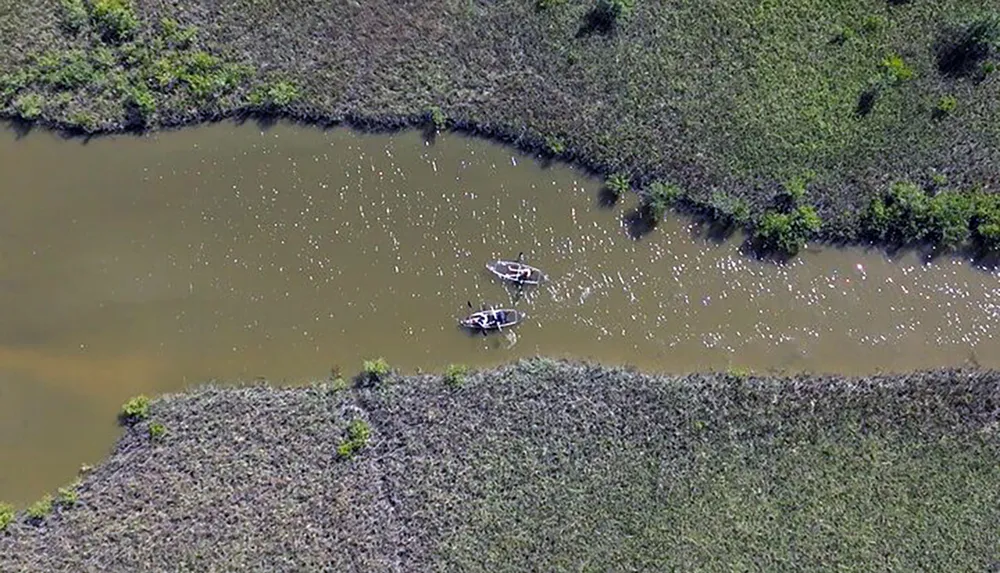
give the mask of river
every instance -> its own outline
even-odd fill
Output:
[[[926,265],[910,254],[891,261],[875,250],[810,249],[784,268],[753,260],[738,252],[738,238],[718,244],[702,238],[690,221],[673,216],[639,241],[628,236],[622,222],[636,198],[609,209],[598,201],[600,182],[563,165],[546,166],[506,148],[455,135],[441,135],[430,145],[416,131],[382,136],[291,126],[222,123],[141,137],[119,136],[80,142],[37,129],[21,137],[8,130],[0,134],[0,378],[0,498],[22,505],[71,480],[79,464],[100,462],[116,437],[115,412],[129,396],[178,391],[207,381],[268,380],[289,385],[327,377],[333,368],[353,375],[365,358],[381,356],[404,372],[440,370],[452,362],[484,367],[535,354],[596,360],[665,372],[742,368],[758,371],[865,373],[977,363],[1000,368],[997,318],[1000,301],[999,277],[947,258]],[[469,336],[455,327],[468,302],[514,305],[528,314],[511,336]],[[484,262],[522,253],[552,279],[518,298],[486,273]]]

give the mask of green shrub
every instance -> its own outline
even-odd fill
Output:
[[[132,86],[128,95],[128,103],[138,114],[144,122],[148,122],[156,111],[157,107],[156,100],[154,94],[143,82]]]
[[[138,421],[147,419],[149,415],[149,411],[150,401],[148,397],[144,395],[140,395],[129,399],[124,403],[119,414],[119,418],[122,422],[130,424]]]
[[[148,425],[148,430],[149,436],[151,440],[161,440],[165,437],[166,433],[166,427],[162,424],[158,422],[150,422]]]
[[[337,448],[338,455],[343,458],[351,458],[359,451],[367,446],[371,432],[369,424],[360,418],[356,418],[348,425],[346,438]]]
[[[83,29],[86,25],[89,19],[88,12],[83,0],[60,0],[60,14],[61,22],[64,28],[74,34]]]
[[[804,199],[807,190],[807,186],[813,178],[813,174],[807,174],[794,177],[785,183],[783,187],[785,193],[792,205],[796,205]]]
[[[36,522],[51,514],[53,507],[53,498],[51,495],[47,495],[29,506],[26,511],[26,514],[29,519]]]
[[[884,18],[878,15],[867,15],[862,23],[862,29],[867,33],[875,33],[884,28],[886,22]]]
[[[443,130],[447,124],[447,117],[440,108],[436,106],[431,106],[426,112],[426,116],[433,128],[437,131]]]
[[[736,198],[722,191],[714,191],[708,203],[709,214],[719,223],[725,225],[733,225],[746,226],[750,221],[750,210],[748,204],[741,198]]]
[[[256,107],[273,109],[285,107],[299,99],[300,95],[299,91],[296,85],[287,81],[278,81],[273,83],[255,88],[251,93],[249,97],[250,104]]]
[[[36,62],[36,68],[39,74],[39,81],[53,88],[60,90],[73,90],[95,82],[97,78],[96,72],[87,54],[80,51],[70,51],[59,54],[48,53],[40,56]]]
[[[0,532],[3,532],[14,520],[16,515],[13,506],[6,503],[0,502]]]
[[[657,181],[651,184],[647,189],[644,195],[644,205],[650,218],[656,221],[661,221],[667,210],[683,196],[683,190],[677,185]]]
[[[726,376],[731,379],[738,381],[743,381],[747,379],[752,375],[752,371],[748,368],[742,367],[729,367],[726,372]]]
[[[958,247],[967,241],[970,236],[970,221],[975,209],[972,195],[953,191],[945,191],[937,195],[930,200],[927,215],[927,228],[925,232],[925,238],[933,243],[943,247],[950,248]]]
[[[598,0],[595,8],[595,12],[607,20],[612,22],[630,15],[634,8],[635,4],[635,0]]]
[[[160,21],[160,28],[163,39],[172,47],[183,49],[189,48],[197,34],[197,28],[193,26],[183,27],[175,19],[163,17]]]
[[[95,115],[87,111],[78,111],[80,112],[75,112],[69,116],[69,122],[82,131],[89,133],[95,131],[97,127],[97,119]]]
[[[615,198],[619,198],[624,194],[629,191],[631,184],[629,176],[621,173],[615,173],[608,177],[605,182],[605,187]]]
[[[390,366],[384,358],[380,357],[375,359],[365,360],[363,363],[363,372],[369,380],[377,381],[382,379],[390,373]]]
[[[58,493],[57,503],[64,508],[75,506],[78,502],[78,494],[77,489],[80,483],[78,480],[71,485],[59,488]]]
[[[939,117],[945,116],[953,112],[957,107],[957,100],[954,96],[947,95],[940,98],[935,108],[935,115]]]
[[[139,23],[131,0],[90,0],[90,15],[95,27],[106,40],[116,42],[124,41],[132,37],[139,28]]]
[[[1000,196],[995,194],[979,193],[974,197],[974,207],[970,225],[974,238],[980,247],[988,251],[1000,251]]]
[[[452,364],[447,367],[444,377],[445,383],[452,386],[458,386],[463,384],[468,371],[468,367],[461,364]]]
[[[889,54],[881,63],[881,68],[886,82],[891,85],[895,85],[912,79],[915,75],[912,69],[906,63],[900,55],[896,54]]]
[[[35,93],[28,93],[17,98],[14,102],[15,109],[22,119],[29,120],[33,120],[39,117],[42,113],[45,100],[42,95]]]
[[[13,96],[26,87],[34,80],[33,73],[25,69],[20,69],[11,73],[0,75],[0,105],[6,104]]]
[[[985,77],[995,72],[996,68],[996,64],[992,62],[984,62],[981,67],[982,73]]]
[[[771,210],[767,211],[761,219],[756,230],[756,238],[764,249],[792,256],[798,253],[810,237],[820,230],[822,221],[811,205],[798,206],[792,213],[783,213]]]
[[[565,150],[565,145],[561,138],[553,136],[547,136],[545,139],[545,149],[549,156],[557,156],[562,154]]]

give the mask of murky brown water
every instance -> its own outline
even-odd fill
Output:
[[[674,372],[734,367],[859,373],[961,364],[971,358],[1000,368],[996,321],[1000,302],[999,278],[948,260],[927,267],[910,258],[893,262],[854,250],[807,253],[785,269],[749,260],[733,244],[715,245],[693,238],[687,224],[673,219],[637,243],[624,234],[620,220],[629,203],[611,211],[596,204],[598,183],[564,167],[541,168],[534,161],[480,141],[447,135],[428,147],[416,132],[389,137],[278,126],[263,133],[257,126],[223,124],[140,138],[124,137],[80,143],[38,131],[18,140],[9,131],[0,136],[0,379],[0,498],[23,504],[70,480],[79,464],[99,462],[116,436],[114,414],[131,394],[173,391],[208,380],[263,377],[292,383],[323,377],[336,365],[353,374],[363,358],[383,355],[396,368],[440,370],[451,361],[483,366],[536,354],[585,358]],[[467,336],[455,327],[467,301],[509,303],[511,294],[484,272],[486,260],[523,251],[553,279],[516,304],[530,315],[515,338]]]

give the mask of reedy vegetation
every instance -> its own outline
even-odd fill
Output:
[[[627,174],[628,187],[642,191],[657,180],[684,188],[684,206],[701,210],[734,227],[778,229],[830,239],[865,239],[862,217],[872,199],[884,195],[893,183],[908,181],[928,189],[935,174],[945,173],[953,189],[966,194],[977,185],[990,194],[1000,160],[1000,90],[996,90],[998,20],[990,4],[972,0],[923,0],[915,2],[823,1],[680,0],[672,3],[600,0],[465,2],[460,0],[345,2],[244,0],[222,3],[188,0],[183,11],[155,0],[64,0],[0,14],[0,35],[20,49],[0,52],[0,106],[5,114],[89,131],[175,124],[250,110],[283,113],[319,123],[347,120],[359,125],[388,127],[417,122],[482,132],[554,156],[579,161],[608,174]],[[797,212],[768,213],[783,181],[813,171],[808,203],[822,224]],[[770,242],[781,249],[802,244],[798,237]]]

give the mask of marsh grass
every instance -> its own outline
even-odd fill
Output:
[[[808,196],[824,223],[819,238],[862,239],[861,217],[871,199],[885,192],[886,181],[921,180],[933,169],[947,169],[958,189],[994,179],[1000,159],[1000,95],[985,72],[995,68],[997,25],[989,6],[975,0],[923,0],[900,6],[862,0],[763,3],[747,0],[680,0],[676,2],[569,1],[541,9],[531,0],[497,3],[447,0],[399,6],[386,0],[355,5],[307,0],[286,5],[268,0],[191,1],[183,11],[168,3],[143,4],[140,11],[129,0],[84,1],[89,19],[80,25],[80,2],[67,0],[46,10],[19,10],[0,18],[0,35],[19,48],[0,52],[0,114],[93,131],[171,125],[251,111],[286,114],[308,121],[348,120],[365,126],[446,125],[490,136],[556,156],[571,148],[575,159],[605,175],[631,173],[636,190],[657,179],[677,182],[696,212],[720,214],[722,225],[755,225],[772,206],[773,188],[810,169],[816,173]],[[34,72],[32,57],[46,52],[85,53],[88,61],[54,83]],[[929,108],[947,93],[962,101],[961,111],[942,123]],[[136,90],[145,83],[152,92],[156,111]],[[741,203],[719,209],[720,195]],[[62,92],[70,95],[65,105],[53,105]],[[590,22],[596,33],[579,34]],[[112,53],[113,65],[97,65]],[[449,117],[430,113],[438,105]],[[557,146],[545,134],[560,134]]]

